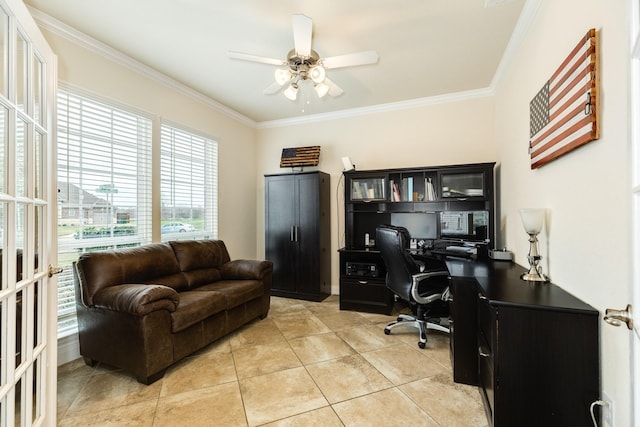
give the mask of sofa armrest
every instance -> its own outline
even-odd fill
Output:
[[[220,270],[221,270],[222,279],[226,280],[245,279],[263,280],[267,275],[272,273],[273,269],[273,264],[271,261],[259,260],[240,259],[230,261],[222,265]]]
[[[154,311],[163,309],[171,312],[175,311],[179,303],[179,297],[177,292],[172,288],[163,285],[153,284],[127,284],[112,286],[103,289],[94,295],[94,306],[105,308],[112,310],[142,316]]]

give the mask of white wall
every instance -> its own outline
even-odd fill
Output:
[[[255,196],[256,190],[256,170],[255,128],[235,120],[195,98],[186,95],[178,90],[97,54],[75,42],[49,31],[43,30],[44,35],[58,58],[58,76],[60,81],[81,89],[183,126],[214,138],[219,142],[219,170],[218,174],[219,216],[219,238],[224,240],[232,258],[255,258],[256,212]]]
[[[494,108],[493,97],[470,97],[454,102],[436,104],[412,109],[298,125],[258,130],[257,218],[258,228],[258,257],[264,256],[264,174],[291,172],[291,168],[280,169],[279,164],[282,148],[313,145],[321,145],[320,161],[317,168],[309,168],[304,170],[318,169],[330,174],[332,191],[331,208],[332,294],[339,294],[338,249],[344,246],[344,199],[342,174],[343,166],[341,158],[349,155],[357,170],[428,166],[496,161],[496,152],[494,130]]]
[[[549,225],[542,239],[544,267],[554,282],[602,312],[608,307],[623,308],[630,302],[630,154],[628,128],[628,22],[626,2],[595,0],[544,0],[528,32],[497,89],[495,125],[500,170],[501,216],[506,246],[514,250],[517,262],[525,266],[528,244],[517,210],[523,207],[543,207],[549,209]],[[529,102],[590,27],[600,31],[601,51],[601,138],[586,145],[536,170],[530,170],[527,150],[529,130]],[[630,425],[630,399],[629,332],[624,328],[614,328],[601,321],[601,353],[602,387],[615,402],[616,426]]]

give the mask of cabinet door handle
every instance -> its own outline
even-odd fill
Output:
[[[294,241],[297,242],[298,242],[298,227],[296,226],[292,227],[294,228]]]
[[[290,241],[295,241],[294,238],[294,226],[291,226],[290,229]]]
[[[479,356],[486,358],[491,357],[492,355],[489,350],[486,349],[481,346],[478,347],[478,352]]]
[[[368,284],[368,281],[365,281],[359,280],[358,283],[364,285]]]
[[[487,300],[487,297],[480,293],[478,293],[478,298],[481,300]]]

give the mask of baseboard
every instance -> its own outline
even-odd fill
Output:
[[[77,332],[58,339],[58,366],[59,366],[77,359],[81,357],[79,351],[79,344]]]

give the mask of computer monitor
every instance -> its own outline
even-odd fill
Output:
[[[415,212],[417,213],[391,213],[391,224],[395,226],[401,226],[407,229],[412,239],[427,240],[434,240],[438,238],[438,217],[436,213]]]
[[[475,242],[480,242],[488,240],[489,215],[487,211],[446,211],[440,213],[440,236],[444,239],[451,239]]]

